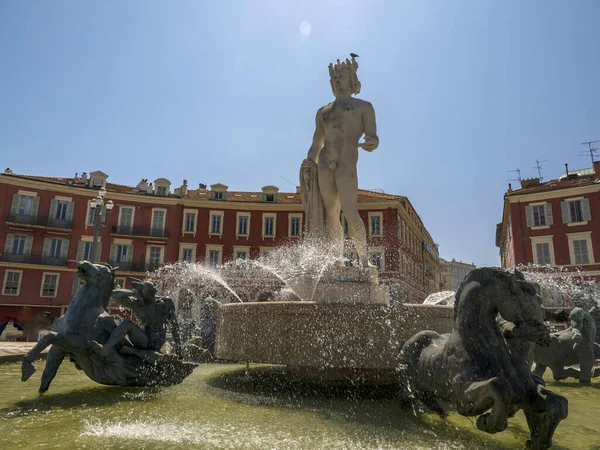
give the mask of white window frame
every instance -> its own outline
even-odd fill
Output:
[[[153,208],[152,207],[151,224],[151,228],[150,233],[152,233],[152,230],[159,229],[163,230],[163,233],[166,228],[167,210],[166,208],[157,207]],[[162,227],[156,227],[155,224],[154,215],[155,211],[163,211],[164,213]]]
[[[60,281],[60,273],[58,272],[43,272],[42,275],[42,279],[40,287],[40,297],[45,298],[56,298],[58,294],[59,285]],[[43,295],[44,286],[45,282],[46,275],[55,275],[57,276],[56,281],[56,287],[54,295]]]
[[[118,280],[122,280],[122,284],[120,288],[123,289],[127,288],[126,287],[126,277],[115,277],[115,287],[116,289],[118,285],[119,287]]]
[[[238,260],[237,255],[238,252],[244,252],[246,253],[246,257],[245,261],[248,261],[250,258],[250,246],[233,246],[233,259],[236,264],[238,264]]]
[[[218,262],[217,267],[222,265],[223,255],[223,245],[219,245],[210,244],[206,245],[205,256],[205,265],[209,267],[213,267],[210,264],[210,251],[218,251],[219,253]]]
[[[130,209],[132,210],[131,219],[131,223],[130,228],[133,229],[135,217],[135,206],[131,205],[122,205],[118,204],[119,209],[119,213],[118,217],[117,224],[116,223],[118,230],[121,226],[121,222],[122,212],[125,209]],[[86,216],[86,220],[87,222],[87,218]]]
[[[370,212],[369,211],[368,216],[369,235],[372,239],[373,237],[382,238],[383,236],[383,212]],[[373,217],[379,217],[379,222],[380,234],[372,234],[372,226],[371,221]]]
[[[261,232],[263,240],[266,238],[273,239],[275,239],[276,235],[277,214],[275,213],[263,213],[262,216],[262,228]],[[269,218],[273,218],[273,234],[271,235],[265,235],[265,229],[266,219]]]
[[[275,246],[260,246],[259,249],[259,257],[261,257],[261,258],[265,256],[265,254],[271,253],[273,251],[278,247]]]
[[[545,236],[540,236],[530,237],[532,249],[533,260],[533,264],[538,264],[538,259],[537,248],[536,244],[543,244],[547,243],[549,245],[550,257],[550,265],[552,266],[556,265],[555,258],[555,253],[553,243],[553,235],[547,235]]]
[[[148,264],[150,263],[150,248],[153,247],[157,247],[161,249],[160,252],[160,260],[158,264],[160,265],[164,264],[165,250],[165,245],[163,244],[155,243],[151,243],[146,245],[146,248],[145,263]]]
[[[196,261],[196,256],[197,244],[195,243],[180,243],[179,246],[179,256],[178,260],[182,262],[184,261],[183,256],[183,251],[186,250],[192,250],[192,259],[191,263]]]
[[[182,234],[191,234],[195,236],[197,231],[198,217],[198,210],[196,209],[184,209],[183,212],[182,230]],[[186,231],[186,220],[187,214],[193,214],[194,216],[194,223],[193,230],[191,231]]]
[[[303,225],[302,220],[303,216],[302,213],[289,213],[288,216],[288,237],[292,238],[297,239],[302,237],[302,231]],[[297,235],[292,235],[292,219],[296,219],[295,218],[299,219],[299,234]]]
[[[592,231],[585,231],[587,232],[566,233],[568,241],[570,260],[571,265],[581,266],[585,266],[595,264],[595,260],[593,251],[592,240]],[[588,264],[575,264],[574,240],[587,240],[587,245],[589,260]]]
[[[22,283],[23,277],[23,272],[24,271],[20,270],[7,269],[6,271],[5,269],[4,279],[2,288],[1,295],[8,296],[19,296],[20,292],[20,288]],[[19,273],[19,282],[17,288],[17,290],[15,294],[10,294],[5,292],[8,276],[9,271],[10,272]]]
[[[237,238],[242,237],[249,238],[250,234],[251,213],[249,212],[237,212],[236,215],[236,225],[235,234]],[[239,221],[240,217],[246,217],[248,222],[247,227],[247,234],[239,234]]]
[[[215,211],[211,210],[209,214],[209,218],[208,231],[209,236],[217,236],[222,237],[223,233],[224,225],[224,211]],[[213,233],[212,230],[212,224],[213,216],[220,216],[220,232],[218,233]]]
[[[569,203],[573,202],[578,201],[580,202],[580,207],[582,215],[582,219],[583,219],[583,208],[581,207],[581,203],[586,197],[582,196],[579,197],[569,198],[562,199],[564,200],[562,201]],[[581,220],[583,221],[573,222],[568,222],[566,225],[570,227],[574,226],[578,226],[585,225],[589,222],[587,220]],[[570,204],[569,206],[569,218],[570,216]],[[591,210],[590,211],[590,216],[591,214]],[[561,214],[562,216],[562,211]],[[590,207],[591,208],[591,204]]]
[[[532,208],[538,206],[544,206],[544,220],[546,221],[547,214],[546,213],[546,209],[547,207],[552,208],[552,204],[550,202],[544,201],[545,202],[540,202],[530,203],[525,206],[531,206]],[[535,223],[535,217],[533,213],[533,208],[532,211],[533,221],[533,225],[529,228],[533,230],[538,230],[549,229],[551,225],[548,224],[536,226]],[[552,211],[552,216],[554,212],[555,211]]]

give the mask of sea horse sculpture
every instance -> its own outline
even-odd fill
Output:
[[[90,378],[99,383],[109,385],[144,386],[167,385],[178,384],[193,371],[196,365],[184,362],[176,356],[158,354],[153,361],[138,355],[113,352],[113,357],[108,359],[93,351],[92,341],[104,345],[121,320],[108,314],[107,311],[115,279],[115,269],[106,264],[93,264],[87,261],[77,262],[78,270],[77,274],[85,283],[72,300],[66,313],[55,321],[51,331],[40,339],[38,343],[24,356],[22,364],[22,381],[27,381],[35,371],[33,362],[46,347],[52,346],[48,354],[39,392],[47,391],[62,361],[67,357]]]
[[[432,331],[420,332],[407,341],[401,349],[399,371],[403,388],[402,403],[407,406],[418,400],[445,418],[446,413],[439,401],[444,400],[454,405],[460,415],[479,416],[476,423],[478,429],[492,434],[507,429],[507,419],[520,409],[524,411],[530,431],[530,446],[535,449],[551,448],[553,434],[560,421],[567,417],[568,409],[567,399],[546,389],[538,378],[531,376],[530,366],[522,352],[511,351],[497,323],[498,314],[505,320],[513,323],[516,329],[523,326],[528,331],[521,336],[528,336],[539,344],[548,345],[549,334],[544,324],[544,313],[534,285],[526,281],[520,272],[510,273],[496,268],[479,268],[473,270],[461,284],[456,294],[454,332],[442,335]]]

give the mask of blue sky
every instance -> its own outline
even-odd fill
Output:
[[[380,147],[376,152],[359,155],[359,186],[408,196],[439,246],[441,256],[484,265],[499,265],[498,251],[494,244],[495,225],[501,218],[503,193],[518,166],[524,178],[536,176],[535,159],[546,160],[542,175],[547,179],[559,177],[568,162],[571,168],[590,167],[590,159],[578,156],[584,149],[580,141],[600,139],[600,68],[598,23],[600,2],[590,1],[346,1],[125,1],[54,1],[0,1],[0,163],[18,173],[70,176],[77,172],[103,169],[114,183],[135,184],[142,178],[168,177],[176,187],[186,178],[191,186],[221,182],[236,190],[258,190],[269,183],[293,191],[298,169],[311,143],[316,109],[331,100],[327,64],[352,52],[359,53],[361,98],[371,101],[376,109]]]

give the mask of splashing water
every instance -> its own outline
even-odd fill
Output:
[[[561,266],[556,267],[532,265],[520,266],[517,269],[522,272],[528,281],[538,283],[541,288],[541,294],[544,301],[544,306],[551,307],[581,307],[587,310],[594,306],[600,305],[600,284],[592,280],[587,279],[584,273],[577,271],[573,271]]]

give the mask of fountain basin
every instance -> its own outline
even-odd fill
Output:
[[[323,379],[344,379],[352,377],[390,381],[395,379],[394,373],[398,363],[398,353],[404,342],[418,332],[426,329],[444,333],[452,331],[453,322],[453,307],[411,304],[396,309],[380,304],[361,304],[298,302],[270,302],[260,303],[227,304],[220,306],[215,350],[217,357],[228,360],[285,365],[296,373]]]

